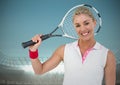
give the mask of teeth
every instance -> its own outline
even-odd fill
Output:
[[[83,36],[84,34],[84,36],[88,34],[89,33],[82,33]]]
[[[82,33],[83,36],[85,36],[89,33],[87,31],[86,33]]]

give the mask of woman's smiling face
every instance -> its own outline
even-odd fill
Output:
[[[96,21],[91,18],[91,17],[86,14],[81,14],[77,15],[74,15],[73,22],[75,29],[77,33],[80,38],[80,39],[85,40],[90,40],[88,39],[93,38],[94,34],[94,30],[96,25]]]

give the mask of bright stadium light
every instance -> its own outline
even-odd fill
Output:
[[[22,67],[22,71],[23,69],[26,73],[27,72],[33,73],[33,70],[32,65],[25,65]]]

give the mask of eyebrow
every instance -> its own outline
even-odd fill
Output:
[[[83,22],[92,21],[88,19]]]
[[[83,23],[88,22],[91,20],[86,20],[84,21],[83,22]],[[80,23],[75,23],[73,24],[78,25]]]

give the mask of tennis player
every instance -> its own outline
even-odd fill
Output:
[[[88,8],[84,7],[79,7],[75,12],[73,18],[73,23],[76,31],[79,37],[79,39],[75,41],[61,46],[57,48],[51,57],[45,62],[43,63],[42,64],[38,58],[38,48],[41,44],[42,42],[40,36],[42,35],[35,35],[32,39],[33,42],[38,42],[38,43],[32,46],[29,46],[29,54],[31,61],[35,74],[43,74],[53,69],[62,61],[64,61],[64,65],[65,69],[63,85],[102,85],[103,79],[104,77],[105,79],[105,85],[115,85],[116,77],[116,63],[114,54],[107,48],[95,40],[94,35],[94,30],[96,25],[96,21],[93,15]]]

